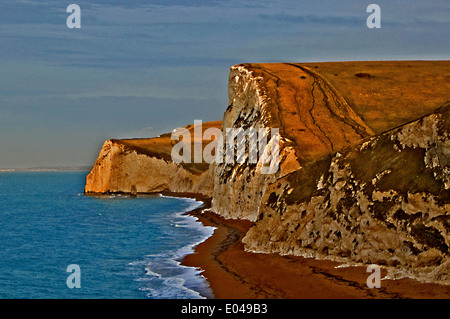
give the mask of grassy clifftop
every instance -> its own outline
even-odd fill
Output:
[[[309,63],[301,64],[312,69],[327,79],[337,90],[353,109],[374,132],[378,134],[419,118],[432,112],[450,99],[450,61],[368,61],[364,62],[341,62]]]
[[[432,112],[450,99],[450,61],[382,61],[378,62],[337,62],[315,63],[279,63],[241,64],[256,79],[267,104],[271,119],[268,125],[280,128],[280,133],[293,141],[296,152],[301,162],[318,159],[322,156],[336,151],[366,137],[383,132],[417,119]]]

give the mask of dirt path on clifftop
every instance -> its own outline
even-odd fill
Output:
[[[215,297],[219,299],[240,299],[244,298],[253,299],[257,298],[266,299],[319,299],[323,298],[332,299],[344,298],[349,299],[448,298],[450,294],[450,286],[420,283],[410,279],[394,280],[382,280],[380,289],[366,287],[366,281],[369,274],[364,267],[357,267],[335,268],[340,264],[330,261],[324,261],[292,256],[282,256],[275,254],[265,254],[246,252],[241,241],[248,229],[252,226],[251,222],[240,220],[228,220],[208,211],[196,211],[191,214],[197,217],[204,225],[216,227],[214,235],[196,247],[195,252],[185,257],[183,265],[201,268],[210,285]],[[382,269],[382,278],[386,275]]]

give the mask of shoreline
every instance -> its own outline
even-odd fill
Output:
[[[387,273],[386,269],[381,268],[381,288],[368,288],[366,281],[369,274],[365,266],[356,266],[342,267],[343,263],[330,260],[322,260],[291,255],[285,256],[274,253],[262,253],[246,251],[241,240],[254,223],[247,220],[227,219],[211,211],[211,198],[197,193],[167,192],[151,193],[151,195],[194,199],[203,203],[199,206],[182,214],[194,217],[204,226],[214,227],[214,233],[198,244],[193,246],[192,251],[180,259],[180,265],[199,269],[199,274],[205,278],[213,295],[203,297],[218,299],[448,299],[450,295],[450,286],[433,283],[425,283],[409,278],[395,279],[383,279]]]
[[[194,198],[204,203],[200,206],[184,214],[195,217],[205,226],[215,227],[213,234],[195,247],[192,253],[185,256],[181,261],[181,265],[199,269],[202,276],[206,278],[215,299],[406,299],[448,299],[450,295],[450,286],[432,283],[423,283],[413,279],[407,278],[393,280],[389,279],[384,280],[387,271],[381,267],[381,288],[368,288],[366,281],[370,273],[366,272],[367,268],[361,266],[339,267],[342,263],[329,260],[321,260],[296,256],[284,256],[274,253],[260,253],[246,251],[241,240],[249,229],[255,223],[245,220],[226,219],[209,210],[211,206],[211,199],[200,194],[182,193],[161,193],[161,194],[176,197]]]

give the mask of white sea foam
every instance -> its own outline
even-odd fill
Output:
[[[130,263],[133,267],[144,268],[144,274],[134,279],[144,285],[138,289],[146,292],[147,297],[154,299],[179,298],[196,299],[202,299],[213,296],[205,279],[201,274],[201,270],[191,267],[181,265],[181,259],[188,253],[192,252],[193,245],[187,245],[174,252],[168,252],[157,254],[148,255],[141,261]]]
[[[198,240],[188,244],[174,251],[168,251],[161,253],[146,255],[143,260],[133,262],[129,264],[131,268],[140,269],[144,269],[144,273],[137,274],[135,281],[139,282],[143,285],[139,289],[145,292],[148,297],[156,299],[175,298],[182,298],[195,299],[212,297],[212,293],[206,280],[201,274],[202,270],[192,267],[188,267],[180,264],[183,258],[194,251],[195,247],[204,241],[212,235],[215,229],[214,227],[204,226],[199,222],[197,218],[186,214],[185,213],[201,206],[203,202],[189,198],[172,197],[189,203],[187,208],[182,211],[172,213],[169,220],[173,228],[191,228],[199,231]],[[172,198],[171,196],[159,196]]]

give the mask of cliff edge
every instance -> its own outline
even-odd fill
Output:
[[[198,193],[211,197],[213,193],[213,186],[210,165],[204,161],[200,163],[183,163],[177,164],[172,161],[171,152],[176,141],[171,139],[171,132],[154,138],[131,139],[119,140],[115,139],[106,141],[103,146],[91,171],[86,177],[85,194],[127,193],[134,194],[144,193],[173,192]],[[202,133],[209,128],[221,128],[221,121],[202,123]],[[189,125],[184,128],[194,135],[195,125]],[[202,148],[210,142],[201,140]],[[193,139],[188,143],[192,145],[197,141]]]

